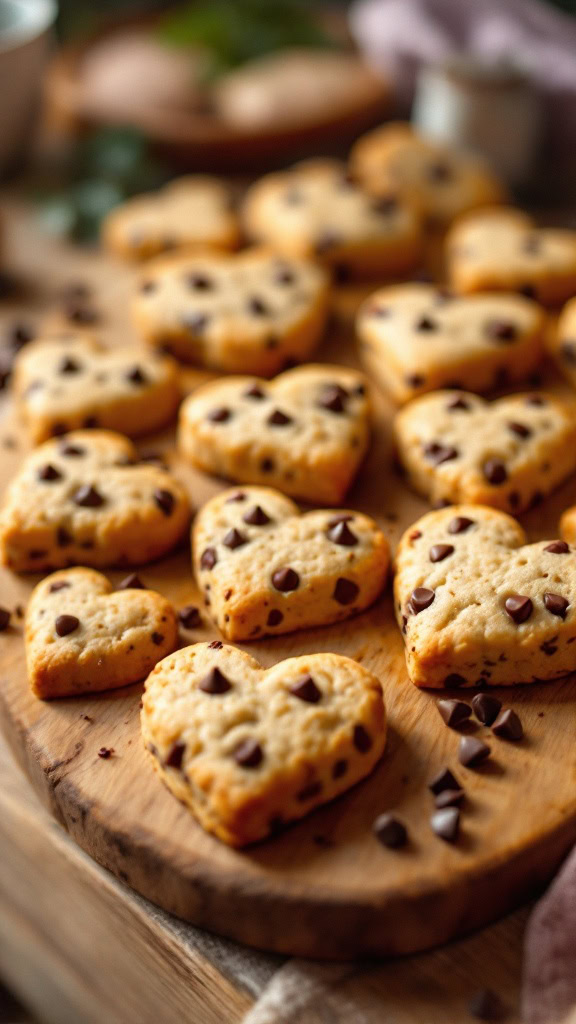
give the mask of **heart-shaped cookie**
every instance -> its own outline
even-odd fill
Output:
[[[482,291],[517,291],[548,305],[560,304],[576,293],[576,232],[563,229],[537,229],[531,219],[520,211],[509,208],[493,208],[464,216],[451,230],[447,240],[447,256],[451,284],[459,292],[468,293]]]
[[[521,394],[509,396],[490,403],[468,392],[440,391],[416,399],[397,414],[394,426],[398,454],[414,487],[435,503],[465,501],[488,505],[517,513],[535,504],[576,469],[576,415],[574,409],[557,399],[541,394]]]
[[[230,190],[219,179],[198,175],[190,175],[175,180],[157,192],[138,195],[115,207],[105,219],[102,228],[102,242],[112,252],[129,260],[142,261],[165,251],[203,246],[225,250],[235,248],[240,238],[237,219],[231,208]]]
[[[157,592],[140,589],[127,589],[114,592],[108,580],[98,572],[83,567],[54,573],[41,581],[34,589],[26,611],[25,638],[28,678],[33,691],[40,698],[71,696],[121,687],[144,678],[158,661],[175,649],[178,633],[176,615],[170,603]]]
[[[44,443],[26,457],[19,472],[9,485],[0,514],[0,554],[3,564],[17,571],[38,571],[78,564],[101,567],[139,565],[159,557],[172,549],[185,533],[190,515],[189,502],[184,488],[171,474],[153,464],[139,463],[137,450],[128,439],[108,431],[74,431]]]
[[[246,653],[216,641],[184,648],[158,664],[146,681],[141,720],[143,737],[156,768],[170,790],[191,809],[203,827],[231,845],[242,846],[275,833],[285,823],[301,817],[349,788],[370,772],[383,753],[387,733],[382,690],[379,680],[354,660],[327,652],[288,659],[266,670]]]
[[[395,190],[389,189],[385,195],[375,198],[369,195],[350,178],[344,165],[337,161],[325,159],[303,162],[286,171],[265,175],[247,191],[242,211],[245,229],[251,238],[287,255],[314,259],[332,268],[352,274],[380,274],[397,275],[413,269],[421,259],[423,238],[420,218],[413,204]]]
[[[286,493],[311,503],[339,504],[350,487],[368,447],[370,431],[370,410],[365,377],[356,371],[337,366],[310,365],[285,372],[270,382],[247,377],[234,377],[203,385],[190,396],[181,407],[178,444],[183,455],[204,470],[242,483],[271,484]]]
[[[395,601],[396,614],[405,639],[408,672],[412,682],[421,687],[451,687],[517,684],[556,678],[576,669],[576,570],[576,552],[560,539],[529,544],[520,524],[504,513],[481,506],[462,505],[427,513],[403,534],[396,556]]]
[[[82,427],[100,427],[121,432],[133,438],[165,426],[175,415],[180,399],[177,364],[171,358],[134,347],[107,350],[96,340],[74,332],[67,332],[34,341],[22,349],[14,365],[14,393],[34,444],[53,436]]]
[[[255,487],[222,492],[207,503],[198,514],[192,531],[195,572],[211,615],[224,637],[235,640],[251,639],[269,633],[276,634],[340,621],[366,608],[376,600],[385,585],[389,563],[389,546],[386,538],[373,520],[357,511],[323,510],[301,515],[293,502],[272,489]]]
[[[444,387],[468,388],[480,393],[527,377],[540,363],[543,353],[544,312],[536,303],[517,295],[483,294],[459,297],[445,290],[426,284],[410,283],[380,289],[366,300],[359,312],[357,326],[362,359],[372,377],[399,402],[403,403],[420,394]]]
[[[307,359],[321,338],[328,314],[328,277],[318,266],[302,260],[290,259],[263,249],[252,249],[233,254],[201,253],[160,258],[147,265],[142,272],[133,304],[133,316],[137,328],[148,343],[169,351],[185,362],[200,364],[210,369],[233,373],[253,373],[268,377],[290,363]]]

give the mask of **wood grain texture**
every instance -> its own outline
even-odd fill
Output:
[[[43,800],[79,844],[94,858],[159,905],[193,922],[264,949],[328,958],[408,952],[429,947],[488,922],[531,895],[551,873],[576,838],[576,750],[574,746],[574,679],[501,692],[502,699],[520,712],[527,732],[525,742],[515,745],[494,741],[494,758],[479,772],[457,766],[458,735],[441,724],[433,694],[417,691],[407,680],[400,634],[394,624],[390,590],[373,609],[344,624],[242,646],[266,666],[291,655],[331,649],[356,658],[383,680],[390,721],[390,737],[386,756],[371,778],[276,839],[241,852],[229,850],[205,834],[158,782],[140,741],[138,723],[139,686],[89,699],[41,703],[30,695],[26,683],[20,622],[0,638],[0,704],[5,732]],[[14,207],[11,225],[15,257],[52,289],[80,273],[95,283],[109,316],[109,337],[128,341],[125,302],[129,273],[95,255],[81,254],[37,238],[28,218]],[[390,444],[390,407],[379,397],[373,447],[346,504],[375,516],[394,542],[404,528],[427,508],[393,472]],[[425,782],[447,763],[465,783],[468,796],[460,844],[450,848],[431,833],[428,822],[433,807]],[[187,550],[142,570],[143,579],[180,605],[198,601]],[[338,297],[340,319],[319,353],[323,360],[355,364],[349,317],[359,294],[351,291]],[[576,499],[573,480],[523,521],[531,538],[556,536],[559,513]],[[408,824],[412,843],[402,852],[385,851],[370,834],[375,815],[394,807]],[[3,448],[0,469],[3,484],[12,476],[24,449],[21,431],[8,414],[0,438],[14,437],[17,449]],[[188,487],[196,508],[222,485],[176,462],[175,468]],[[24,604],[36,578],[1,573],[2,605]],[[207,621],[189,640],[213,638],[216,634]],[[100,746],[114,747],[115,756],[105,762],[96,756]],[[142,447],[171,446],[169,434]]]

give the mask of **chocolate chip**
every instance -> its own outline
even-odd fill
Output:
[[[293,591],[299,587],[300,581],[299,575],[291,567],[284,567],[275,571],[272,575],[272,583],[276,590],[283,592]]]
[[[267,457],[262,459],[260,463],[260,468],[261,472],[266,473],[274,471],[275,466],[274,459]]]
[[[65,314],[68,320],[75,324],[86,325],[96,323],[100,318],[97,311],[80,303],[72,302],[67,305],[65,309]]]
[[[179,742],[173,744],[165,761],[165,766],[179,770],[181,769],[186,747],[184,743],[177,743]]]
[[[59,547],[65,547],[70,546],[73,542],[73,537],[69,531],[65,527],[61,526],[57,528],[56,535],[56,541]]]
[[[318,401],[318,405],[324,409],[339,414],[343,414],[346,410],[345,403],[349,396],[348,392],[340,384],[333,384],[325,387]]]
[[[235,528],[231,528],[226,534],[223,539],[223,544],[227,547],[232,550],[244,545],[247,541],[247,538],[239,531]]]
[[[222,641],[216,640],[209,642],[208,647],[210,649],[219,650],[223,648],[223,644]]]
[[[50,585],[49,590],[50,593],[56,592],[61,590],[70,588],[71,584],[67,581],[63,580],[57,580]]]
[[[174,495],[169,491],[165,489],[155,489],[153,496],[155,503],[165,516],[169,517],[173,512],[175,501]]]
[[[88,429],[93,429],[99,427],[99,420],[95,415],[91,415],[84,418],[82,426]]]
[[[569,605],[569,601],[561,595],[548,592],[545,593],[543,598],[545,607],[550,613],[563,619],[564,621]]]
[[[281,426],[287,425],[293,422],[293,418],[278,409],[276,409],[268,417],[267,421],[268,425]]]
[[[190,313],[183,316],[181,321],[184,328],[193,334],[197,335],[201,335],[204,331],[208,324],[210,319],[208,315],[200,312]]]
[[[398,209],[398,200],[396,196],[392,195],[384,195],[386,196],[381,196],[373,200],[371,204],[373,210],[377,213],[385,215],[389,215]]]
[[[423,316],[415,323],[415,330],[421,332],[432,332],[438,330],[438,323],[431,318],[427,316]]]
[[[436,465],[444,463],[458,457],[459,452],[455,447],[444,445],[438,442],[430,442],[424,445],[424,456]]]
[[[378,840],[386,847],[392,849],[396,849],[405,845],[407,841],[407,830],[404,824],[391,813],[383,813],[376,818],[373,824],[373,831]]]
[[[445,677],[444,685],[449,688],[458,688],[464,686],[466,683],[466,678],[456,673],[451,673]]]
[[[276,609],[272,609],[269,613],[267,619],[267,626],[277,626],[282,622],[284,617],[282,612]]]
[[[248,299],[248,309],[251,314],[255,316],[270,316],[271,311],[265,302],[258,297],[252,297]]]
[[[333,599],[342,605],[348,605],[354,602],[359,593],[359,588],[356,583],[341,576],[336,582],[332,596]]]
[[[340,523],[353,521],[355,517],[353,513],[339,513],[332,517],[328,522],[328,527],[331,528],[335,526]]]
[[[232,416],[230,409],[223,407],[217,407],[208,412],[207,417],[208,420],[215,423],[222,423],[228,421]]]
[[[466,517],[458,516],[451,520],[448,526],[448,532],[451,534],[459,534],[467,531],[471,526],[475,525],[475,521]]]
[[[446,161],[436,161],[428,166],[427,173],[427,177],[434,182],[443,184],[452,180],[453,176],[453,169]]]
[[[459,790],[461,787],[454,775],[449,769],[445,768],[440,771],[437,775],[432,778],[428,784],[428,787],[432,793],[436,795],[447,790]]]
[[[247,739],[240,742],[233,751],[234,758],[238,765],[251,768],[256,767],[262,762],[263,758],[262,748],[258,742],[252,739]]]
[[[246,499],[246,495],[243,491],[239,491],[234,493],[229,497],[227,498],[225,503],[231,503],[242,502]]]
[[[457,396],[449,401],[446,407],[447,411],[470,411],[470,405],[462,396]]]
[[[51,464],[48,463],[38,468],[37,477],[40,481],[50,482],[62,479],[62,473],[55,467]]]
[[[217,554],[215,548],[211,547],[207,547],[203,552],[200,559],[200,565],[202,569],[210,570],[217,564]]]
[[[436,808],[440,809],[448,807],[457,807],[464,801],[465,794],[463,789],[452,790],[446,789],[435,796],[434,803]]]
[[[202,625],[202,621],[199,610],[196,606],[188,605],[180,609],[178,613],[179,622],[182,628],[188,630],[200,627]]]
[[[425,376],[418,374],[410,374],[405,377],[405,382],[409,388],[418,388],[423,386],[425,382]]]
[[[194,272],[187,275],[186,280],[187,284],[192,290],[205,291],[211,290],[214,285],[213,280],[200,272]]]
[[[154,631],[151,635],[151,640],[155,645],[159,646],[163,643],[165,638],[163,634],[159,633],[158,631]]]
[[[332,777],[335,779],[342,777],[346,773],[348,769],[348,762],[344,759],[338,759],[334,764],[332,771]]]
[[[460,763],[464,766],[469,767],[475,767],[485,761],[490,755],[490,747],[478,738],[473,736],[463,736],[460,741],[458,755]]]
[[[483,1021],[500,1021],[504,1018],[505,1009],[499,997],[491,989],[482,989],[476,993],[472,998],[469,1005],[470,1014],[477,1019]]]
[[[339,521],[329,528],[327,535],[328,539],[334,543],[341,546],[355,546],[358,542],[358,538],[349,528],[346,521]]]
[[[198,685],[199,689],[208,694],[222,694],[228,692],[231,688],[230,682],[217,666],[214,666],[206,676],[201,681]]]
[[[151,279],[141,281],[140,288],[140,292],[145,294],[149,294],[155,291],[157,287],[157,282]]]
[[[71,357],[65,355],[58,366],[58,372],[61,374],[71,374],[79,372],[81,368],[79,363]]]
[[[9,610],[3,607],[0,607],[0,632],[6,630],[10,624],[11,614]]]
[[[502,707],[501,701],[497,698],[488,694],[481,693],[474,696],[472,700],[472,706],[477,719],[483,724],[489,726],[495,721]]]
[[[437,702],[438,711],[446,725],[452,728],[457,728],[469,719],[471,715],[471,709],[469,705],[462,701],[454,699],[442,699]]]
[[[85,453],[85,449],[70,442],[62,442],[59,447],[59,451],[62,456],[71,457],[82,457]]]
[[[524,732],[521,720],[515,711],[511,709],[506,709],[499,714],[492,727],[493,733],[500,738],[506,739],[512,741],[518,741],[523,738]]]
[[[372,738],[363,725],[359,724],[354,725],[353,740],[354,745],[359,752],[365,753],[371,749],[372,745]]]
[[[492,458],[485,461],[482,468],[485,477],[488,483],[495,486],[504,483],[508,478],[508,473],[505,465],[500,459]]]
[[[432,816],[430,820],[430,826],[435,834],[446,842],[454,843],[458,840],[460,823],[460,810],[456,807],[451,806],[436,811]]]
[[[91,485],[82,485],[72,494],[72,499],[75,504],[82,507],[90,507],[94,508],[102,506],[106,502],[104,498],[95,486]]]
[[[293,284],[295,280],[294,272],[288,267],[283,265],[280,265],[275,268],[274,275],[274,279],[278,284],[287,285]]]
[[[79,627],[80,623],[79,619],[76,616],[68,614],[62,614],[55,619],[55,630],[58,636],[64,637],[73,632]]]
[[[522,595],[515,594],[506,599],[505,604],[506,611],[510,617],[515,623],[520,624],[524,622],[531,616],[533,609],[533,603],[529,597]]]
[[[290,688],[290,692],[295,696],[307,703],[318,703],[321,699],[322,693],[310,675],[307,675],[292,686]]]
[[[429,607],[433,602],[435,598],[435,594],[434,590],[422,587],[416,587],[413,591],[408,602],[408,609],[414,615],[418,614]]]
[[[106,747],[102,746],[97,752],[98,756],[102,759],[110,759],[114,753],[114,748]]]
[[[508,321],[495,320],[489,322],[486,327],[486,334],[490,339],[503,342],[511,342],[515,340],[517,336],[517,328],[515,324]]]
[[[148,589],[137,573],[131,573],[118,583],[116,590],[137,589]]]
[[[252,386],[245,391],[243,397],[248,398],[255,400],[265,400],[267,396],[261,387],[257,384],[253,384]]]
[[[569,545],[565,541],[561,540],[555,540],[544,547],[544,551],[555,554],[567,554],[570,550]]]
[[[521,423],[513,421],[509,421],[507,425],[508,429],[519,437],[523,439],[529,438],[532,434],[532,430],[528,427]]]
[[[136,366],[127,372],[126,377],[129,382],[138,385],[143,385],[148,383],[148,378],[144,371],[138,366]]]
[[[260,505],[256,505],[242,516],[244,522],[251,525],[262,526],[271,522],[270,518]]]
[[[12,348],[18,351],[25,345],[32,341],[35,336],[35,331],[29,324],[21,323],[15,323],[8,332],[8,340]]]
[[[304,802],[318,796],[322,791],[323,787],[321,782],[318,780],[309,784],[297,793],[297,798],[300,802]]]
[[[435,544],[430,548],[429,555],[430,561],[434,563],[442,561],[454,552],[454,546],[447,544]]]

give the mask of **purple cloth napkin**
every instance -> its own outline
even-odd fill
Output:
[[[561,1024],[576,1005],[576,848],[568,859],[545,895],[537,905],[530,918],[525,939],[522,1003],[522,1019],[525,1024]]]
[[[491,60],[509,58],[528,73],[545,98],[551,143],[558,150],[566,150],[576,145],[576,18],[538,0],[356,0],[349,13],[351,29],[358,45],[371,65],[393,76],[401,101],[405,106],[412,97],[417,70],[423,64],[434,64],[457,54],[468,53]]]

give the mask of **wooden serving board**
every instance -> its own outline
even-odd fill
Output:
[[[499,692],[503,700],[521,713],[527,736],[519,745],[493,740],[493,758],[479,771],[457,765],[458,734],[444,726],[435,707],[436,694],[419,691],[409,683],[389,590],[370,611],[342,624],[242,645],[266,666],[296,654],[332,650],[356,658],[382,679],[391,724],[386,754],[371,778],[274,839],[238,853],[207,835],[158,780],[139,736],[139,685],[95,697],[42,703],[27,688],[21,618],[0,637],[0,706],[2,726],[43,801],[83,849],[151,901],[199,925],[263,949],[324,958],[406,953],[432,946],[492,920],[532,894],[549,877],[576,838],[576,694],[574,678]],[[106,313],[103,334],[118,341],[128,340],[126,301],[131,273],[100,256],[49,242],[37,234],[26,211],[8,203],[11,254],[17,267],[41,281],[43,294],[30,299],[40,311],[60,285],[79,277],[94,283],[97,306]],[[393,471],[390,438],[391,407],[377,394],[373,447],[346,504],[375,516],[394,543],[405,528],[427,509]],[[426,781],[445,765],[453,768],[467,792],[460,842],[452,848],[433,835],[428,823],[433,807]],[[190,568],[189,550],[185,549],[140,571],[145,581],[180,605],[200,602]],[[319,354],[324,361],[355,363],[350,314],[359,299],[358,288],[337,296],[338,318]],[[556,537],[559,513],[576,499],[574,480],[524,519],[530,538]],[[0,427],[0,480],[3,488],[17,468],[26,446],[24,435],[9,408]],[[171,433],[143,444],[143,449],[165,447],[197,508],[223,484],[183,466],[174,455]],[[375,815],[392,807],[406,821],[411,839],[406,850],[384,850],[370,832]],[[0,603],[13,609],[24,604],[39,577],[0,572]],[[205,615],[203,627],[185,638],[186,643],[218,636]],[[96,755],[100,746],[114,747],[114,756],[104,761]],[[189,385],[199,375],[184,374]],[[109,573],[114,582],[124,574]]]

